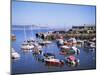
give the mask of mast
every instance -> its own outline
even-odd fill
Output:
[[[32,40],[33,38],[33,33],[32,31],[33,29],[31,24],[31,28]]]
[[[24,27],[24,38],[26,42],[26,36],[25,25]]]

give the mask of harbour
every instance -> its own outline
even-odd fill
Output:
[[[54,40],[47,40],[53,42],[48,44],[47,45],[42,47],[41,49],[43,53],[50,53],[55,55],[55,56],[54,60],[49,60],[52,61],[56,60],[57,61],[61,60],[62,61],[63,59],[63,65],[55,65],[54,63],[52,64],[53,63],[46,64],[43,60],[42,62],[40,58],[44,57],[43,56],[43,54],[34,54],[32,50],[30,50],[27,52],[28,51],[24,52],[21,48],[21,43],[22,45],[23,41],[25,41],[24,29],[22,30],[12,30],[13,34],[17,35],[16,36],[16,40],[12,41],[12,46],[15,50],[18,54],[19,52],[20,58],[17,60],[12,60],[12,73],[14,74],[29,73],[45,72],[64,71],[80,70],[91,69],[95,69],[96,65],[95,66],[96,62],[96,48],[93,49],[95,50],[90,50],[89,48],[85,48],[81,46],[80,48],[80,46],[76,46],[76,49],[77,47],[80,51],[81,52],[77,55],[78,54],[69,54],[69,55],[67,54],[63,55],[65,54],[60,54],[60,52],[61,48],[57,45],[57,40],[53,39]],[[26,39],[30,39],[30,38],[34,37],[35,40],[39,40],[40,39],[36,37],[36,33],[41,33],[41,32],[45,33],[51,31],[50,29],[46,30],[48,29],[41,29],[39,30],[25,30],[26,34]],[[67,65],[69,64],[65,62],[65,57],[67,57],[71,56],[71,55],[78,59],[79,59],[79,64],[77,66],[69,65]],[[67,37],[66,39],[68,39]]]

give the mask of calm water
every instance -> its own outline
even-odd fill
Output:
[[[91,69],[95,69],[96,67],[96,57],[95,53],[97,52],[93,51],[94,52],[85,49],[83,48],[79,48],[81,52],[80,53],[80,54],[75,56],[77,57],[78,59],[79,57],[80,63],[81,64],[76,67],[71,67],[67,65],[65,65],[61,67],[55,67],[47,66],[42,62],[38,61],[36,56],[33,56],[33,54],[31,52],[25,53],[24,54],[20,48],[21,44],[24,40],[24,31],[22,30],[13,30],[12,33],[16,35],[16,39],[17,39],[16,41],[12,42],[12,46],[16,51],[17,52],[21,55],[21,58],[19,60],[13,61],[12,59],[12,73],[15,73],[13,74],[18,73],[16,74],[25,73],[29,73],[44,72],[59,71],[63,71],[76,70],[80,70]],[[43,48],[43,50],[42,48],[43,52],[50,52],[55,54],[56,56],[56,58],[60,59],[64,59],[64,56],[63,55],[59,55],[59,48],[57,46],[55,40],[53,43],[48,45],[48,46]],[[33,35],[35,39],[35,33],[39,32],[43,31],[41,32],[45,32],[49,30],[33,30]],[[27,37],[28,40],[32,35],[31,36],[31,31],[29,30],[26,31]]]

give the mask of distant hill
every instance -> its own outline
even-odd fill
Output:
[[[48,27],[36,25],[12,25],[12,30],[23,30],[25,27],[26,30],[31,29],[50,29]]]

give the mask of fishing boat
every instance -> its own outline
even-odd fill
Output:
[[[65,62],[68,64],[73,66],[78,65],[80,61],[79,62],[79,58],[78,60],[75,56],[72,55],[68,57],[65,57]]]
[[[20,54],[18,54],[12,47],[12,50],[11,55],[12,59],[19,59],[20,58]]]

